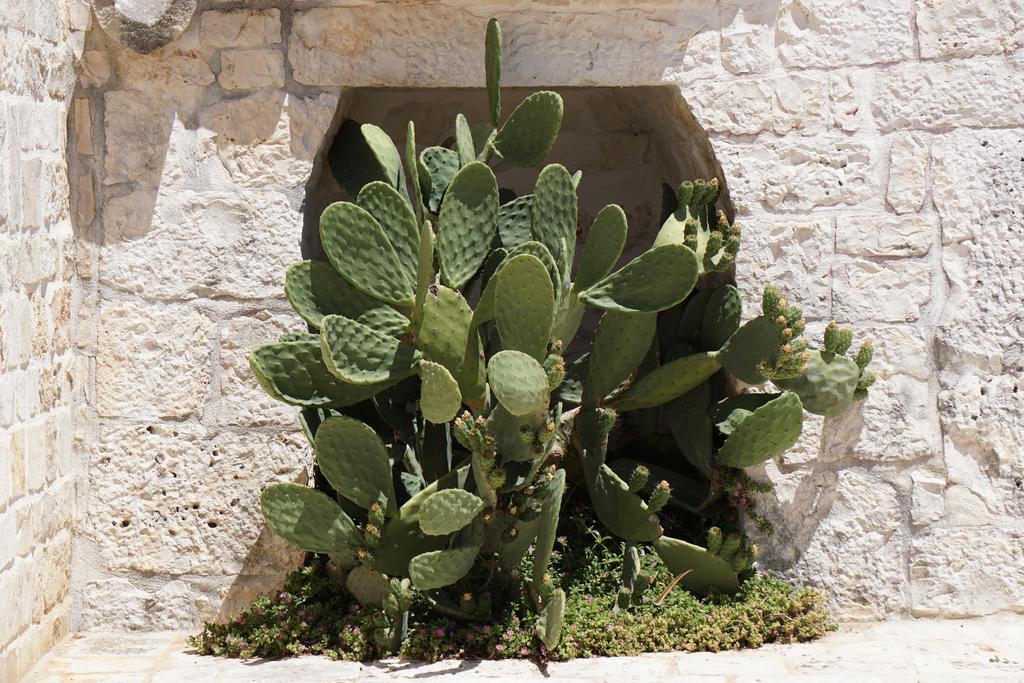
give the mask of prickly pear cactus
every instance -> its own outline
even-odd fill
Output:
[[[740,244],[740,231],[718,207],[718,179],[687,181],[667,194],[665,223],[648,250],[619,266],[628,230],[627,216],[616,204],[603,208],[590,226],[577,259],[577,189],[582,176],[554,163],[539,170],[532,193],[517,197],[502,189],[490,163],[527,167],[540,164],[554,145],[563,117],[562,98],[555,92],[535,92],[501,120],[501,29],[493,19],[487,27],[485,64],[489,119],[481,129],[458,115],[451,147],[418,147],[412,122],[401,149],[376,125],[343,124],[339,137],[348,151],[330,156],[332,170],[353,200],[328,206],[319,221],[326,262],[298,262],[285,275],[286,297],[311,330],[252,350],[252,372],[271,396],[301,409],[301,422],[313,446],[317,489],[286,482],[269,484],[262,494],[262,511],[272,529],[299,548],[330,556],[349,592],[363,604],[379,606],[391,626],[379,638],[396,651],[408,627],[408,610],[417,591],[436,610],[459,619],[484,619],[494,607],[494,596],[525,590],[537,610],[536,635],[549,650],[560,643],[566,595],[548,569],[565,494],[581,495],[605,527],[624,541],[622,609],[641,599],[638,546],[648,543],[694,592],[734,591],[755,553],[734,529],[707,533],[708,548],[664,536],[664,516],[715,519],[724,495],[713,479],[777,456],[797,441],[805,408],[831,416],[867,394],[871,344],[847,359],[850,333],[830,325],[823,350],[809,350],[802,315],[773,287],[766,287],[760,312],[743,323],[739,294],[733,285],[713,286],[729,274]],[[563,358],[588,308],[601,317],[588,353]],[[656,462],[638,462],[622,431],[665,445]],[[782,392],[729,395],[723,373],[750,385],[775,381]],[[525,557],[533,560],[530,573],[519,571]],[[704,541],[703,526],[692,537]]]

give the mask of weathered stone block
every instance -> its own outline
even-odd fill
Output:
[[[920,137],[909,133],[892,135],[892,145],[890,149],[890,165],[887,198],[888,203],[898,215],[920,211],[927,190],[926,177],[928,162],[928,149]]]
[[[834,2],[830,0],[786,0],[779,7],[775,41],[782,64],[789,67],[822,67],[856,65],[899,61],[913,56],[913,38],[909,21],[911,0],[868,0],[856,3]]]
[[[979,54],[994,54],[1015,49],[1022,44],[1024,25],[1024,5],[1018,0],[977,0],[968,3],[945,0],[916,0],[916,19],[921,56],[926,58],[945,57],[962,57]]]
[[[922,256],[928,253],[937,231],[936,221],[931,217],[914,215],[900,216],[888,214],[867,215],[852,214],[840,216],[837,220],[836,239],[836,249],[839,253],[855,256],[890,257]]]
[[[230,90],[244,90],[271,87],[280,87],[284,85],[284,55],[279,50],[265,49],[254,49],[252,50],[241,50],[225,51],[221,53],[221,69],[219,81],[223,88]]]
[[[144,419],[199,417],[206,402],[210,379],[209,340],[213,333],[213,323],[201,313],[181,304],[156,305],[125,301],[111,301],[101,306],[96,355],[96,409],[100,417]]]
[[[218,424],[245,427],[276,425],[293,429],[297,428],[297,408],[290,407],[272,398],[258,385],[249,366],[248,355],[251,349],[258,345],[273,342],[281,333],[305,329],[304,323],[296,316],[291,314],[283,315],[261,311],[252,316],[233,319],[222,324],[220,333],[221,345],[220,357],[222,368],[220,383],[221,395]]]
[[[929,129],[957,126],[972,127],[1004,127],[1024,124],[1024,73],[1002,59],[985,58],[981,59],[932,62],[908,62],[879,73],[873,106],[875,118],[883,132],[903,130],[908,128]],[[1001,87],[993,87],[992,83],[999,83]]]
[[[154,188],[158,186],[174,116],[173,111],[161,100],[141,93],[129,91],[111,91],[104,95],[105,138],[106,142],[105,168],[106,172],[104,182],[108,184],[136,182],[145,187]]]
[[[877,262],[858,260],[844,261],[837,263],[833,270],[835,281],[833,296],[833,317],[840,321],[854,321],[907,322],[917,320],[920,316],[921,307],[927,303],[931,294],[931,267],[926,261],[904,260]]]
[[[280,9],[243,9],[241,10],[209,11],[203,13],[200,18],[199,40],[203,45],[215,48],[234,47],[256,47],[279,43],[281,39],[281,30]]]
[[[824,127],[827,113],[827,82],[824,78],[795,74],[784,76],[739,80],[718,79],[709,83],[705,82],[685,93],[697,119],[708,132],[725,133],[735,135],[755,135],[766,130],[780,135],[792,131],[813,135]]]
[[[270,482],[285,480],[304,481],[309,448],[300,430],[292,430],[285,434],[249,432],[243,439],[233,432],[213,433],[192,424],[155,424],[104,429],[90,459],[89,537],[97,546],[102,567],[107,571],[200,576],[232,576],[246,566],[248,556],[264,525],[259,509],[259,491]],[[277,556],[266,559],[278,566],[293,566],[298,552],[282,545]]]

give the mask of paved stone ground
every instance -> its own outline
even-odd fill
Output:
[[[71,637],[43,659],[25,680],[29,683],[179,683],[216,682],[378,681],[394,679],[444,679],[457,676],[459,681],[479,680],[608,682],[685,680],[690,681],[950,681],[1024,681],[1024,615],[1003,614],[973,620],[910,620],[842,625],[839,631],[815,643],[771,646],[741,652],[659,654],[628,658],[582,660],[548,665],[546,673],[529,662],[450,661],[432,665],[391,659],[368,665],[308,657],[288,660],[244,662],[187,654],[183,632],[132,634],[95,633]]]

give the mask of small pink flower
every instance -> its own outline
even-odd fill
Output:
[[[613,632],[614,628],[611,624],[606,627],[606,631],[610,633],[611,632]]]
[[[356,626],[352,628],[353,632],[354,633],[360,633],[361,630],[359,626]]]
[[[525,657],[529,655],[529,649],[526,647],[522,647],[520,650],[520,655]]]
[[[567,539],[567,537],[563,535],[557,537],[557,542],[562,544],[566,543]]]
[[[484,625],[482,628],[483,633],[489,633],[493,630],[492,629],[491,625]]]
[[[504,650],[504,646],[501,644],[497,644],[495,647],[495,651],[497,652],[501,652]]]
[[[436,637],[440,638],[445,636],[445,629],[439,627],[435,629],[434,634]]]
[[[472,633],[468,633],[470,634],[467,634],[466,639],[467,642],[471,642],[474,640],[474,636]]]
[[[305,612],[304,610],[300,610],[297,612],[297,616],[300,617],[300,618],[305,616]]]

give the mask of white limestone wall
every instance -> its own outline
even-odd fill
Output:
[[[765,566],[829,591],[840,616],[963,615],[1024,608],[1024,473],[1022,197],[1024,191],[1023,6],[1006,0],[723,0],[428,2],[206,0],[171,44],[140,56],[97,28],[89,34],[73,102],[69,159],[82,290],[77,356],[85,369],[77,457],[81,467],[72,582],[77,626],[151,629],[189,626],[205,618],[224,616],[258,591],[271,589],[298,557],[261,526],[257,493],[269,480],[304,478],[308,456],[291,412],[263,396],[249,376],[245,355],[250,346],[300,326],[280,294],[284,267],[299,257],[303,201],[321,144],[332,132],[336,111],[354,86],[461,87],[483,85],[480,38],[487,17],[499,16],[506,40],[505,84],[524,87],[666,85],[677,87],[711,140],[745,235],[737,279],[753,301],[763,282],[776,282],[804,307],[815,334],[832,317],[875,339],[880,379],[867,403],[834,420],[810,419],[799,449],[760,472],[778,485],[764,503],[779,529],[775,539],[761,541]]]
[[[14,681],[32,666],[36,659],[68,631],[71,619],[70,573],[75,505],[74,406],[84,378],[73,352],[74,326],[73,313],[76,303],[75,242],[69,211],[66,121],[75,80],[74,61],[81,50],[88,13],[86,6],[61,0],[0,0],[0,680]]]

